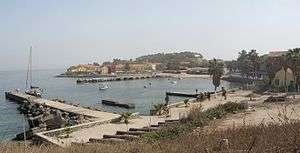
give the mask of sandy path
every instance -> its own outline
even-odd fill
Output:
[[[217,128],[220,129],[224,129],[232,127],[236,127],[246,125],[258,125],[264,123],[264,124],[273,123],[283,123],[287,121],[289,122],[293,121],[300,120],[300,102],[295,102],[297,103],[264,103],[260,105],[256,105],[251,109],[245,112],[246,113],[241,113],[229,115],[224,119],[220,122],[216,124]]]
[[[71,144],[69,143],[75,142],[80,143],[84,143],[88,142],[90,138],[95,138],[99,139],[103,138],[103,135],[115,135],[117,131],[126,131],[130,128],[140,128],[147,127],[151,125],[157,125],[159,121],[160,122],[164,122],[166,118],[158,116],[143,116],[133,119],[131,119],[128,125],[128,129],[127,126],[122,122],[116,123],[112,123],[104,124],[96,126],[90,128],[82,129],[78,131],[71,133],[70,138],[66,139],[64,139],[60,140],[65,142],[63,143]]]
[[[239,102],[247,100],[248,102],[249,98],[247,97],[246,96],[251,93],[251,91],[240,90],[233,93],[228,93],[227,98],[227,100],[222,99],[222,98],[220,95],[212,96],[210,101],[208,100],[206,100],[202,102],[190,103],[190,107],[186,107],[183,105],[176,107],[170,109],[170,113],[173,119],[174,118],[180,118],[178,117],[182,114],[183,116],[188,114],[187,113],[193,108],[201,106],[203,110],[207,110],[207,109],[215,107],[220,104],[223,104],[229,102]],[[262,99],[264,99],[267,97],[262,97],[264,96],[258,98]]]

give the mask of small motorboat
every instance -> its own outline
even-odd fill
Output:
[[[171,81],[170,83],[175,85],[176,83],[177,85],[177,81]]]
[[[109,89],[108,85],[104,84],[100,84],[99,89],[100,90],[105,90]]]

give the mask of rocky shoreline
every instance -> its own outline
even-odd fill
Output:
[[[25,102],[19,105],[18,110],[21,114],[24,114],[26,119],[27,119],[29,126],[29,130],[27,130],[24,135],[24,132],[16,135],[16,136],[13,140],[17,141],[24,140],[26,135],[26,140],[30,140],[34,134],[34,133],[46,131],[65,127],[72,126],[93,121],[93,119],[92,118],[77,114],[73,113],[66,112],[59,110],[47,107],[37,104],[33,104],[28,101]],[[63,100],[55,99],[55,101],[63,103],[65,103],[65,101]]]

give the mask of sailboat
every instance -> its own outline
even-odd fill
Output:
[[[26,88],[25,93],[36,97],[41,97],[42,93],[42,91],[39,87],[35,86],[32,85],[32,47],[30,47],[29,61],[27,69],[27,75],[26,84]]]

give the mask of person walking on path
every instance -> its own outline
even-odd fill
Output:
[[[224,96],[224,100],[227,100],[227,92],[223,86],[221,92],[222,90],[222,100],[223,98]]]

